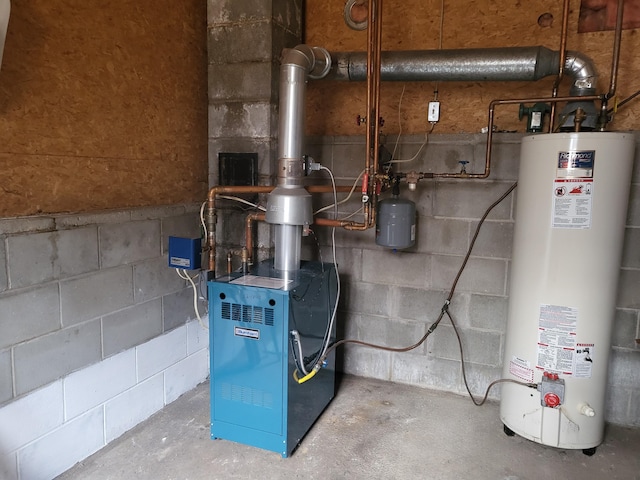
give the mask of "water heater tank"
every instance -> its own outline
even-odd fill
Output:
[[[413,246],[415,242],[416,226],[416,211],[414,202],[404,199],[399,198],[395,195],[391,198],[385,199],[379,202],[378,207],[376,230],[376,244],[389,248],[396,249],[403,249]]]
[[[626,133],[581,132],[526,136],[522,142],[507,327],[503,377],[537,385],[537,390],[510,383],[502,386],[500,414],[505,430],[541,444],[568,449],[582,449],[590,455],[603,440],[608,361],[624,235],[635,144],[634,135]]]

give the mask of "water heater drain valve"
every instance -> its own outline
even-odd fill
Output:
[[[546,407],[555,408],[563,404],[564,399],[565,383],[564,379],[560,379],[557,373],[553,373],[544,371],[541,382],[536,386],[541,395],[541,406]]]

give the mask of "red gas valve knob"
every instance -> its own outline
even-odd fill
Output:
[[[553,393],[548,393],[544,395],[544,400],[547,407],[554,408],[560,405],[560,399],[557,394]]]

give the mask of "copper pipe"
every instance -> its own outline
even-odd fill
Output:
[[[313,224],[319,226],[342,227],[346,227],[350,225],[358,225],[357,222],[348,221],[344,220],[331,219],[320,217],[314,219]]]
[[[380,76],[381,54],[382,20],[382,0],[369,0],[368,7],[367,44],[367,130],[365,154],[365,175],[363,181],[363,203],[367,204],[373,202],[374,208],[365,208],[365,215],[363,224],[367,229],[374,224],[372,213],[375,209],[376,200],[376,177],[378,168],[379,150],[379,137],[380,121],[379,117],[380,99]]]
[[[269,193],[276,187],[270,186],[225,186],[217,185],[210,189],[207,196],[207,211],[206,215],[207,233],[208,265],[208,270],[213,271],[215,277],[215,261],[216,251],[215,247],[216,241],[215,239],[216,225],[215,199],[218,194],[234,194],[257,193]]]
[[[270,193],[276,186],[224,186],[218,185],[209,190],[207,198],[206,220],[207,228],[208,270],[215,272],[216,240],[215,241],[216,223],[216,215],[215,200],[217,195],[224,194]],[[328,193],[333,192],[333,187],[330,185],[316,185],[306,187],[309,193]],[[336,191],[342,193],[350,192],[352,187],[348,186],[336,186]]]
[[[371,205],[366,223],[369,227],[375,226],[375,213],[377,209],[377,192],[379,157],[379,147],[381,120],[380,114],[381,66],[382,38],[382,16],[383,0],[378,0],[377,12],[375,12],[376,24],[374,81],[375,87],[374,107],[375,109],[375,120],[373,136],[373,174],[371,180],[371,190],[370,195]]]
[[[609,91],[606,96],[607,100],[611,98],[615,95],[616,89],[618,69],[622,31],[622,25],[624,10],[624,0],[618,0],[617,11],[616,26],[612,59],[611,75]]]
[[[227,257],[227,274],[231,274],[233,270],[232,267],[232,262],[233,254],[230,252],[228,252]]]
[[[344,226],[345,229],[351,231],[363,231],[368,229],[375,225],[376,221],[376,213],[371,204],[368,203],[364,205],[364,218],[370,220],[367,222],[359,223],[355,222]]]
[[[552,96],[553,98],[557,97],[558,89],[564,74],[566,55],[566,48],[568,27],[569,13],[570,0],[564,0],[563,7],[562,25],[559,54],[559,68],[557,77],[553,85]],[[556,103],[552,103],[551,108],[550,117],[549,132],[553,132],[555,120]]]
[[[330,185],[313,185],[305,187],[309,193],[332,193],[334,188]],[[336,186],[336,192],[342,193],[346,193],[351,192],[352,186]]]
[[[254,221],[265,221],[266,216],[264,212],[255,212],[247,215],[245,222],[245,244],[249,263],[252,264],[254,259],[253,254],[253,231],[252,227]]]
[[[371,164],[371,128],[372,122],[378,121],[373,117],[372,104],[374,92],[373,70],[374,40],[374,26],[375,10],[377,6],[376,0],[368,0],[367,44],[367,102],[366,100],[367,129],[365,153],[365,173],[363,179],[363,195],[367,195],[370,193],[369,184],[369,180]]]
[[[480,179],[487,178],[490,173],[490,169],[492,149],[492,143],[494,120],[494,113],[496,105],[502,105],[526,103],[546,103],[548,102],[553,104],[561,102],[599,100],[603,99],[601,95],[590,95],[588,96],[545,97],[541,97],[521,99],[500,99],[494,100],[490,103],[488,121],[488,126],[486,150],[485,163],[485,168],[483,174],[434,174],[434,177],[447,178],[471,178]]]

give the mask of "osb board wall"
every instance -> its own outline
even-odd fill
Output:
[[[0,217],[178,203],[202,200],[207,188],[207,145],[206,2],[199,0],[158,0],[141,2],[136,0],[13,0],[0,78]]]
[[[444,49],[542,45],[553,50],[559,50],[562,19],[562,0],[443,0],[383,0],[383,50],[407,50],[438,49],[441,42]],[[550,96],[554,78],[548,78],[535,82],[440,82],[438,88],[441,105],[441,120],[433,130],[438,133],[478,132],[486,125],[490,100]],[[343,135],[364,134],[365,128],[355,123],[356,115],[366,115],[366,86],[364,82],[342,83],[324,80],[309,83],[307,134]],[[434,98],[435,83],[430,82],[418,83],[382,82],[380,115],[385,119],[384,133],[420,133],[430,129],[426,116],[428,102]],[[326,47],[330,51],[366,51],[366,31],[353,31],[343,21],[344,0],[307,0],[305,43]],[[613,32],[577,33],[580,5],[580,0],[571,0],[568,33],[567,49],[578,51],[592,58],[599,73],[598,94],[609,90]],[[618,98],[623,99],[640,89],[640,63],[635,52],[640,51],[640,31],[624,30],[618,82]],[[610,128],[617,130],[638,129],[640,125],[636,112],[640,111],[640,97],[619,110]],[[498,129],[524,131],[524,121],[518,121],[518,105],[497,107],[495,121]],[[552,26],[540,26],[537,19],[547,12],[553,16]],[[560,95],[568,94],[571,79],[565,78],[560,87]],[[442,12],[442,36],[440,26]]]

